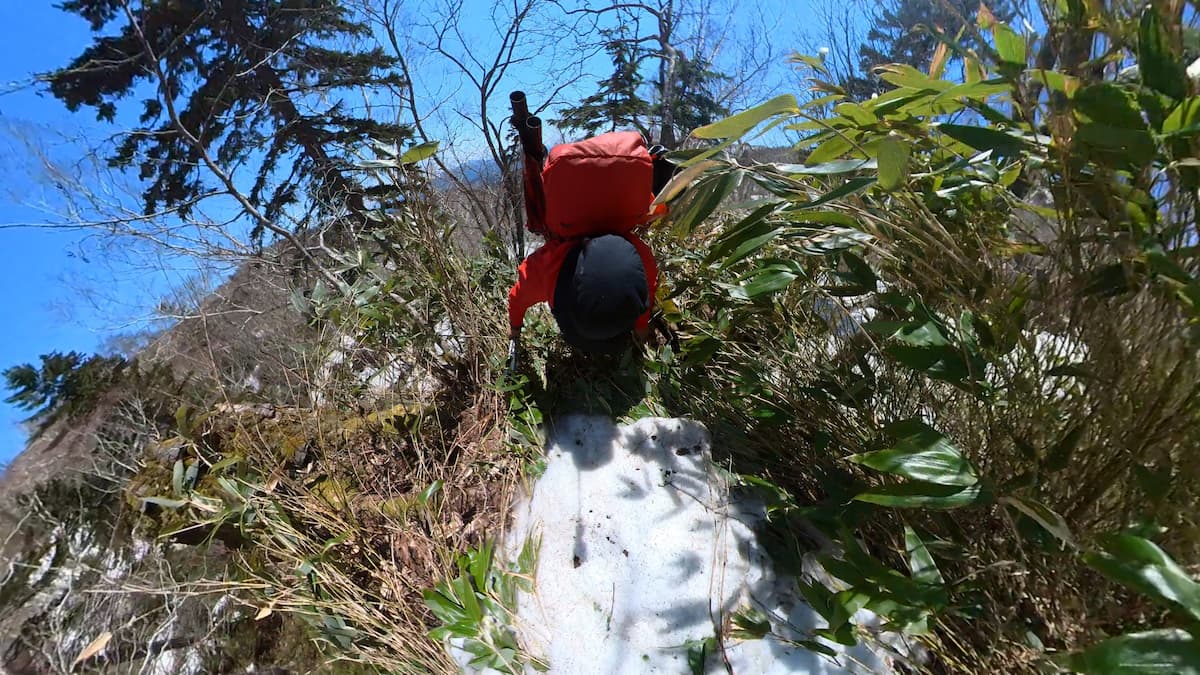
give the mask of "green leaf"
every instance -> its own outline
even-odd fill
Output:
[[[480,591],[486,592],[488,588],[488,577],[493,562],[494,542],[487,539],[478,551],[473,552],[469,559],[468,568],[472,578],[474,587]]]
[[[1124,87],[1110,83],[1101,83],[1081,88],[1074,97],[1074,109],[1088,120],[1110,127],[1134,130],[1145,130],[1146,126],[1139,104],[1131,91]]]
[[[877,152],[878,156],[878,181],[881,188],[886,191],[893,191],[902,186],[907,179],[910,145],[896,138],[886,138],[879,143]]]
[[[771,625],[768,617],[762,612],[755,608],[743,608],[733,614],[732,619],[733,628],[732,635],[740,639],[761,639],[771,633]]]
[[[190,434],[191,429],[187,423],[192,408],[186,403],[178,407],[175,413],[176,428],[180,433],[186,437]]]
[[[895,440],[892,447],[887,449],[849,456],[849,460],[876,470],[901,476],[914,480],[952,486],[969,486],[978,483],[978,478],[973,467],[947,437],[915,418],[897,422],[886,428],[885,432]]]
[[[830,657],[837,657],[840,652],[826,645],[816,641],[810,640],[798,640],[793,643],[810,651]]]
[[[889,507],[908,508],[951,509],[987,501],[987,495],[979,484],[964,487],[914,481],[899,484],[882,486],[855,496],[855,500]]]
[[[944,585],[944,580],[924,542],[910,526],[904,525],[905,544],[909,557],[909,562],[912,579],[923,584],[938,585]]]
[[[753,280],[741,287],[747,298],[752,299],[765,294],[775,293],[784,289],[800,276],[795,270],[781,266],[771,266],[756,272],[751,278]]]
[[[1030,69],[1025,72],[1029,78],[1043,84],[1052,90],[1066,94],[1069,97],[1073,96],[1079,85],[1079,79],[1054,70]]]
[[[1014,496],[1001,497],[1000,501],[1027,515],[1039,524],[1047,531],[1068,545],[1075,545],[1070,529],[1062,516],[1057,513],[1037,500]]]
[[[877,168],[877,161],[873,159],[848,159],[846,160],[835,160],[811,166],[798,164],[777,164],[771,166],[778,172],[790,175],[834,175],[854,172],[861,170],[869,170]]]
[[[817,206],[849,196],[865,189],[877,180],[872,177],[852,178],[842,185],[810,202],[804,202],[796,204],[791,208],[809,208]]]
[[[1048,450],[1040,468],[1047,473],[1052,473],[1063,470],[1069,465],[1071,457],[1081,438],[1084,430],[1083,424],[1077,424],[1066,432],[1063,437]]]
[[[238,463],[244,459],[241,455],[233,455],[223,459],[215,464],[209,469],[209,473],[213,474],[217,474],[226,468]]]
[[[800,62],[806,64],[814,70],[825,75],[829,74],[824,64],[824,60],[822,57],[802,54],[795,52],[789,56],[788,61],[795,63]]]
[[[862,290],[862,293],[874,292],[877,288],[878,278],[866,261],[849,250],[842,252],[840,256],[850,271],[845,273],[839,272],[836,276],[849,282],[854,286]]]
[[[423,506],[427,505],[442,491],[443,485],[443,481],[439,480],[435,480],[424,490],[420,494],[417,501]]]
[[[816,165],[829,163],[851,150],[860,133],[852,130],[830,132],[829,137],[822,141],[806,158],[806,162]]]
[[[860,104],[852,102],[845,102],[834,106],[834,112],[843,118],[852,122],[854,126],[860,127],[869,126],[879,122],[877,118]]]
[[[1140,675],[1154,673],[1177,675],[1200,675],[1200,646],[1192,635],[1181,629],[1163,629],[1120,635],[1097,643],[1080,652],[1072,654],[1065,660],[1065,665],[1072,670],[1082,673],[1100,675]]]
[[[1006,24],[996,24],[992,29],[997,53],[1003,62],[1024,66],[1026,59],[1026,45],[1024,39]]]
[[[760,105],[709,125],[701,127],[693,131],[692,135],[698,138],[709,139],[717,139],[740,138],[760,123],[770,118],[785,115],[793,115],[799,113],[799,107],[794,95],[786,94],[777,97]]]
[[[709,637],[702,640],[689,640],[685,642],[686,656],[689,670],[692,675],[704,675],[705,671],[705,665],[709,655],[716,648],[715,638]]]
[[[699,365],[706,362],[721,349],[722,342],[719,338],[707,335],[701,335],[689,339],[682,344],[683,361],[687,365],[692,366]]]
[[[431,157],[437,152],[439,145],[437,141],[431,141],[420,144],[409,149],[403,153],[399,159],[401,163],[408,164],[415,163]]]
[[[1130,129],[1097,123],[1085,123],[1078,127],[1075,134],[1075,140],[1097,153],[1102,160],[1114,165],[1136,169],[1154,160],[1158,150],[1153,137],[1147,129]]]
[[[751,254],[779,233],[777,224],[767,221],[768,217],[774,214],[780,206],[780,202],[772,201],[760,207],[721,235],[705,257],[704,264],[710,264],[723,257],[722,269],[726,269],[737,261]]]
[[[741,183],[742,171],[733,170],[715,174],[700,181],[689,190],[692,196],[685,209],[675,218],[671,229],[672,235],[678,238],[686,237],[698,225],[711,215],[729,193]]]
[[[917,89],[944,91],[954,86],[953,82],[932,78],[927,74],[907,64],[890,64],[879,66],[876,70],[882,79],[898,87],[911,87]]]
[[[776,227],[770,227],[766,232],[740,242],[738,245],[721,264],[721,268],[725,269],[748,256],[756,252],[780,234],[781,230]]]
[[[369,160],[361,160],[356,162],[355,166],[360,169],[368,170],[389,169],[399,169],[402,165],[397,159],[371,159]]]
[[[977,150],[990,150],[1001,156],[1017,155],[1027,148],[1027,142],[1018,135],[987,127],[941,123],[934,127],[942,133]]]
[[[449,585],[453,592],[455,600],[462,606],[465,611],[468,618],[475,623],[482,621],[483,617],[483,610],[469,580],[464,576],[460,576],[450,581]]]
[[[1084,554],[1085,562],[1109,578],[1123,584],[1163,603],[1179,607],[1195,620],[1200,620],[1200,586],[1169,556],[1151,541],[1132,535],[1120,534],[1101,537],[1103,551]]]
[[[834,593],[819,582],[808,582],[797,579],[797,587],[804,599],[827,623],[827,629],[814,631],[815,634],[833,642],[851,647],[857,644],[854,626],[849,622],[853,613],[850,603],[860,606],[866,603],[849,598],[852,593]]]
[[[1186,133],[1194,133],[1200,130],[1200,97],[1191,97],[1181,102],[1172,110],[1163,123],[1161,130],[1164,135],[1182,135]]]
[[[1158,12],[1154,4],[1150,4],[1143,11],[1139,27],[1138,40],[1138,67],[1144,84],[1176,100],[1185,98],[1187,91],[1186,71],[1180,55],[1174,53],[1169,44],[1169,39]]]

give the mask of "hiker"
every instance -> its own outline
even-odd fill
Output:
[[[649,247],[631,231],[657,216],[651,210],[655,194],[671,173],[660,148],[648,149],[638,132],[613,132],[575,143],[559,145],[550,152],[543,170],[536,156],[526,155],[525,182],[527,229],[544,236],[547,241],[518,267],[518,277],[509,294],[510,345],[515,348],[528,308],[547,301],[565,340],[582,351],[595,354],[620,352],[630,344],[631,334],[644,341],[649,334],[649,320],[657,285],[658,267]]]
[[[612,353],[620,351],[628,345],[631,332],[640,340],[648,338],[651,307],[657,284],[657,265],[649,248],[635,235],[628,233],[623,235],[611,234],[577,240],[550,240],[520,265],[517,280],[509,294],[510,340],[518,340],[527,308],[541,302],[548,302],[564,339],[573,346],[588,353]]]

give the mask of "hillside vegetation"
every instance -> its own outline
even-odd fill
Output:
[[[506,372],[505,300],[515,263],[505,230],[473,231],[462,185],[427,180],[434,145],[388,150],[356,167],[357,181],[404,194],[400,201],[360,201],[345,208],[354,223],[318,246],[308,231],[293,236],[311,252],[279,264],[277,280],[294,288],[278,333],[254,336],[276,354],[264,386],[245,386],[247,354],[204,370],[170,356],[209,349],[209,334],[237,336],[237,315],[185,321],[129,363],[86,362],[5,373],[52,437],[70,424],[92,428],[97,472],[50,480],[20,498],[0,603],[28,610],[0,625],[13,632],[2,656],[16,671],[127,670],[177,652],[200,672],[234,672],[248,666],[339,672],[446,672],[454,670],[443,641],[453,637],[482,664],[512,673],[542,665],[507,629],[537,550],[506,560],[499,547],[512,495],[541,472],[545,424],[581,410],[628,421],[651,415],[697,420],[711,432],[718,465],[769,508],[759,539],[783,572],[800,575],[801,555],[814,552],[838,589],[801,583],[801,591],[827,624],[802,645],[816,651],[869,638],[851,619],[863,607],[925,644],[927,655],[908,664],[916,672],[1200,673],[1200,343],[1200,231],[1200,80],[1187,65],[1200,49],[1193,5],[1063,1],[1046,6],[1044,35],[1010,25],[982,6],[958,34],[927,27],[935,45],[927,65],[879,65],[871,96],[851,91],[824,54],[793,56],[807,87],[697,127],[671,156],[680,169],[661,196],[671,213],[646,231],[662,270],[652,340],[619,358],[585,359],[563,346],[548,312],[530,314],[517,372]],[[759,162],[746,148],[784,131],[797,140],[794,162]],[[773,639],[762,616],[738,615],[712,639]]]

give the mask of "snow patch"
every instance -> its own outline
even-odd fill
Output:
[[[726,635],[729,617],[740,609],[755,608],[771,617],[772,634],[761,640],[723,639],[724,656],[735,672],[763,674],[892,672],[888,658],[865,646],[850,649],[827,642],[839,655],[832,659],[790,644],[785,640],[813,639],[811,632],[825,623],[793,590],[794,580],[777,577],[752,531],[762,515],[760,505],[731,497],[728,484],[710,462],[711,442],[703,425],[680,419],[649,418],[621,427],[602,417],[571,416],[558,421],[551,435],[545,471],[532,488],[532,494],[517,505],[507,545],[513,557],[529,536],[541,537],[534,593],[519,598],[514,628],[527,651],[548,661],[551,673],[689,673],[686,642]],[[724,670],[719,655],[707,662],[711,669]],[[863,611],[860,623],[870,624],[875,617]]]

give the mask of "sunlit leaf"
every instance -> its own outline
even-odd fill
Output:
[[[944,580],[924,542],[910,526],[905,525],[905,546],[908,553],[911,576],[913,580],[926,584],[940,585],[944,584]]]
[[[924,89],[936,91],[944,91],[954,86],[952,82],[936,79],[907,64],[888,64],[877,67],[876,70],[882,79],[898,87],[911,87],[917,89]]]
[[[907,180],[910,145],[897,138],[886,138],[879,143],[877,152],[878,160],[878,181],[881,188],[886,191],[898,190]]]
[[[969,486],[977,483],[978,478],[973,467],[947,437],[918,419],[913,418],[894,423],[885,428],[885,433],[893,439],[892,448],[849,456],[849,460],[876,470],[901,476],[915,480],[951,486]]]
[[[1026,61],[1026,45],[1024,39],[1006,24],[998,23],[991,28],[997,53],[1003,62],[1023,66]]]
[[[891,507],[908,508],[952,509],[970,505],[984,501],[986,494],[979,484],[964,487],[912,481],[899,484],[882,486],[854,496],[855,500]]]
[[[422,143],[407,150],[400,156],[400,162],[406,164],[415,163],[431,157],[436,154],[439,144],[435,141]]]
[[[143,497],[142,500],[145,503],[152,504],[163,508],[176,509],[185,506],[188,502],[187,500],[162,497]]]
[[[755,608],[743,608],[733,614],[732,619],[733,629],[731,633],[735,638],[747,640],[752,639],[761,639],[771,633],[771,625],[768,617],[761,611]]]
[[[1166,118],[1162,126],[1161,130],[1164,135],[1185,135],[1200,132],[1200,97],[1192,97],[1178,103]]]
[[[698,138],[712,139],[739,138],[767,119],[783,115],[792,115],[799,112],[799,107],[794,96],[785,94],[752,108],[715,123],[701,127],[693,131],[692,135]]]
[[[1200,645],[1194,637],[1186,631],[1177,629],[1162,629],[1116,636],[1097,643],[1080,652],[1069,655],[1063,664],[1073,671],[1090,675],[1135,675],[1156,673],[1176,675],[1200,675]]]
[[[833,175],[853,172],[863,170],[869,170],[877,168],[877,160],[873,159],[854,159],[830,161],[815,165],[785,164],[772,165],[775,169],[781,173],[792,175]]]
[[[1055,70],[1035,69],[1028,69],[1025,74],[1031,79],[1041,83],[1053,91],[1064,93],[1069,98],[1073,96],[1080,86],[1079,79]]]
[[[1074,546],[1074,541],[1070,529],[1062,516],[1037,500],[1014,496],[1006,496],[999,500],[1033,519],[1047,531],[1068,545]]]
[[[805,161],[813,165],[820,165],[834,160],[850,151],[854,146],[854,140],[859,136],[859,132],[851,130],[832,132],[828,138],[819,144],[809,155]]]
[[[1084,554],[1084,561],[1110,578],[1155,599],[1183,610],[1195,620],[1200,620],[1200,585],[1189,576],[1175,561],[1153,542],[1137,536],[1120,534],[1101,537],[1102,551]]]
[[[793,269],[780,266],[772,266],[759,271],[752,276],[750,281],[742,286],[744,292],[748,298],[753,299],[763,295],[774,293],[784,289],[799,277],[798,272]]]
[[[674,214],[671,230],[673,236],[680,238],[685,237],[699,224],[704,221],[739,184],[743,173],[739,171],[727,171],[707,177],[695,185],[690,191],[690,199],[683,208]]]

